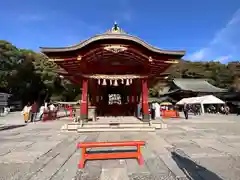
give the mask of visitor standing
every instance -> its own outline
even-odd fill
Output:
[[[155,110],[156,108],[155,103],[152,103],[151,106],[151,119],[154,120],[155,118]]]
[[[192,107],[193,112],[195,116],[198,114],[197,110],[197,106],[194,104]]]
[[[184,103],[184,107],[183,108],[185,119],[188,119],[188,108],[189,110],[188,106],[189,107],[187,103]]]
[[[32,111],[31,118],[31,122],[35,122],[37,113],[37,104],[35,100],[33,104],[32,103],[31,113]]]
[[[56,110],[55,109],[55,107],[53,103],[52,102],[49,106],[49,110],[52,111]]]
[[[238,103],[237,108],[237,116],[239,116],[240,114],[240,103]]]
[[[139,102],[137,105],[137,117],[140,118],[141,114],[141,106]]]
[[[56,116],[55,111],[55,107],[53,103],[52,102],[49,106],[49,112],[52,120],[53,118],[53,121],[56,117],[55,114]]]
[[[155,106],[155,118],[160,118],[161,117],[160,110],[160,106],[156,101]]]
[[[222,105],[220,109],[222,114],[225,114],[225,110],[224,105],[223,107]]]
[[[228,107],[226,104],[225,109],[225,114],[228,115],[230,111],[229,105]]]
[[[22,113],[22,114],[24,118],[25,123],[27,123],[28,122],[31,109],[31,107],[29,103],[28,104],[24,106]]]

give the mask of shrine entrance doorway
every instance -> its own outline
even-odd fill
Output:
[[[136,88],[134,84],[132,84],[128,86],[119,83],[119,85],[117,86],[105,85],[107,86],[100,86],[98,87],[97,106],[97,115],[102,116],[135,116],[135,114],[137,106],[137,97],[136,99],[137,94],[135,92],[134,94],[135,87]]]

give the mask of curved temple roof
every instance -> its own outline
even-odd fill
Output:
[[[66,52],[78,50],[94,42],[102,40],[122,40],[131,41],[136,43],[148,49],[153,52],[163,54],[173,55],[180,56],[180,58],[185,55],[185,51],[177,51],[163,50],[155,47],[149,44],[137,37],[128,34],[124,31],[115,23],[113,28],[105,32],[104,34],[96,35],[90,38],[75,45],[67,47],[52,48],[48,47],[40,47],[42,52],[44,53],[57,52]]]
[[[214,93],[221,92],[225,92],[228,90],[220,88],[214,86],[208,82],[207,81],[206,79],[174,79],[173,81],[175,85],[179,87],[181,90],[197,92],[216,92]]]

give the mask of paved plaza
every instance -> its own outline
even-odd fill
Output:
[[[178,119],[169,119],[164,121],[168,124],[168,129],[157,130],[156,132],[120,132],[116,133],[108,132],[82,134],[74,132],[63,132],[59,129],[69,120],[50,121],[45,123],[39,122],[21,127],[0,131],[0,180],[16,180],[20,179],[25,180],[69,180],[73,179],[80,180],[158,180],[192,179],[197,180],[240,180],[240,116],[231,115],[227,116],[219,115],[205,115],[203,116],[190,116],[190,120]],[[119,141],[121,140],[142,140],[146,141],[146,146],[142,148],[142,152],[145,162],[143,166],[139,167],[136,160],[132,159],[122,160],[105,160],[87,161],[85,168],[80,170],[76,167],[80,158],[80,150],[75,149],[78,142],[99,141]],[[21,124],[22,116],[15,114],[11,114],[6,117],[1,117],[0,122],[3,125],[12,120],[13,124]]]

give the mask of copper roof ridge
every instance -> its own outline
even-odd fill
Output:
[[[92,37],[77,44],[71,46],[65,47],[56,47],[58,48],[50,47],[40,47],[41,51],[41,52],[45,53],[50,52],[60,52],[64,51],[64,52],[68,51],[72,51],[83,48],[83,47],[88,45],[92,43],[100,40],[115,39],[120,39],[128,41],[133,41],[154,52],[158,53],[174,55],[184,56],[186,51],[184,50],[164,50],[151,45],[143,40],[136,36],[131,35],[127,34],[117,34],[113,33],[111,34],[99,34]]]

